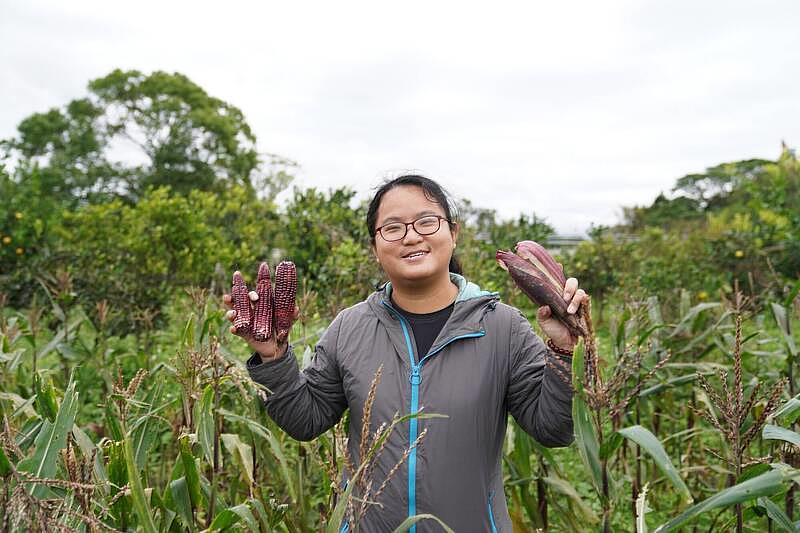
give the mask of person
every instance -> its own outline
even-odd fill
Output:
[[[379,485],[408,451],[400,469],[391,477],[377,505],[370,505],[358,525],[363,532],[392,531],[409,516],[430,512],[458,532],[512,532],[503,488],[502,453],[508,413],[536,440],[547,447],[567,446],[574,438],[571,411],[572,390],[568,378],[572,350],[577,340],[544,306],[538,309],[537,319],[548,340],[543,342],[520,311],[499,301],[497,294],[484,291],[464,278],[454,255],[460,230],[446,193],[435,181],[420,175],[404,175],[380,185],[369,205],[367,216],[372,252],[389,281],[362,302],[340,312],[320,338],[310,364],[301,371],[291,346],[271,339],[263,342],[244,336],[254,353],[246,364],[252,378],[271,392],[265,402],[268,415],[292,438],[311,441],[337,423],[347,408],[350,412],[348,450],[357,466],[365,400],[379,366],[383,369],[370,414],[371,429],[391,420],[396,413],[440,413],[447,418],[411,419],[395,429],[378,458],[373,474]],[[563,296],[571,313],[588,297],[573,277],[566,281]],[[410,531],[441,531],[441,527],[432,520],[421,520]],[[224,303],[231,308],[230,295],[223,296]],[[236,313],[231,309],[226,315],[232,322]],[[427,434],[413,446],[424,429]]]

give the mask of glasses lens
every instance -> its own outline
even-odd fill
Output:
[[[435,216],[427,216],[419,219],[415,221],[413,225],[415,230],[421,235],[429,235],[435,233],[439,229],[440,223],[440,218]]]
[[[388,241],[392,241],[402,239],[405,233],[406,225],[401,223],[393,223],[383,226],[380,231],[384,239]]]

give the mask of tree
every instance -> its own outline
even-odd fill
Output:
[[[185,194],[192,190],[219,191],[234,183],[252,189],[266,179],[260,172],[262,163],[255,146],[255,136],[239,109],[211,95],[182,74],[157,71],[149,75],[136,71],[115,70],[109,75],[89,82],[89,96],[71,101],[65,106],[29,116],[20,123],[17,136],[1,142],[2,151],[16,163],[11,173],[17,182],[24,182],[37,171],[46,193],[55,196],[68,204],[103,201],[118,197],[131,203],[137,201],[148,187],[169,186],[174,193]]]

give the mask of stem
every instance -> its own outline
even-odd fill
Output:
[[[541,458],[539,459],[540,469],[543,475],[538,476],[537,481],[537,506],[541,520],[541,524],[542,530],[546,531],[548,528],[548,521],[547,517],[548,505],[546,490],[546,485],[543,478],[547,475],[547,470],[545,465]]]
[[[217,483],[217,474],[219,470],[220,438],[221,429],[220,424],[222,418],[218,416],[219,406],[219,380],[216,374],[216,364],[215,362],[214,377],[214,408],[213,412],[214,420],[214,436],[213,459],[212,469],[210,475],[209,483],[211,488],[209,502],[209,510],[206,527],[209,528],[214,517],[216,499]]]

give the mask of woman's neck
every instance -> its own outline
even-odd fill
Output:
[[[450,281],[449,272],[445,280],[438,280],[434,284],[422,286],[418,285],[405,285],[392,283],[392,298],[395,303],[404,310],[412,313],[423,314],[437,311],[453,303],[458,293],[458,287]]]

